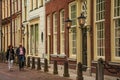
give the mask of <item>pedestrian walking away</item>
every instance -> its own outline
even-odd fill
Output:
[[[18,49],[17,47],[16,53],[18,57],[19,68],[20,72],[22,70],[24,70],[25,59],[25,55],[26,51],[24,47],[23,47],[21,43],[20,42]]]
[[[10,45],[7,50],[6,54],[6,58],[8,63],[8,69],[11,70],[12,70],[13,66],[14,58],[14,50],[12,45]]]

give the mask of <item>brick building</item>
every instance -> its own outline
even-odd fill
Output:
[[[101,58],[112,66],[119,66],[120,60],[120,49],[119,51],[120,43],[120,33],[119,29],[120,25],[120,0],[59,0],[61,1],[55,0],[51,0],[47,3],[46,4],[46,52],[49,56],[50,54],[50,61],[57,60],[62,63],[66,60],[68,60],[73,63],[76,64],[76,62],[81,62],[87,66],[89,67],[97,65],[96,64],[98,59]],[[79,27],[79,25],[77,21],[77,17],[79,17],[80,13],[82,13],[83,12],[86,18],[86,22],[85,25],[91,31],[87,31],[86,34],[86,39],[85,37],[82,41],[82,31]],[[68,25],[62,23],[62,19],[64,22],[67,17],[69,17],[72,21],[72,25],[70,29],[69,30],[65,27]],[[114,75],[115,77],[115,75],[107,69],[105,69],[105,74]],[[84,54],[83,47],[82,45],[84,41],[86,41],[84,45],[86,45],[86,51],[85,49],[86,54]],[[62,33],[62,29],[61,29],[64,24],[64,30]],[[114,72],[114,69],[110,70],[112,71],[113,70]],[[63,36],[62,34],[63,32]]]
[[[115,66],[120,66],[120,47],[119,49],[120,45],[120,29],[119,31],[120,25],[120,0],[92,0],[91,11],[92,19],[91,17],[92,30],[91,47],[91,55],[94,55],[92,56],[91,57],[92,63],[96,64],[95,63],[96,60],[97,62],[97,59],[102,58],[106,61],[111,65],[113,70],[107,70],[106,68],[106,74],[112,75],[112,76],[114,75],[115,77],[115,74],[111,73],[115,71],[116,73],[115,68],[112,67]],[[117,73],[118,75],[120,74],[118,73]]]
[[[2,0],[2,50],[6,51],[8,47],[9,44],[10,46],[10,44],[14,46],[15,47],[17,47],[18,46],[20,42],[22,42],[21,28],[22,24],[21,25],[22,21],[22,11],[21,13],[22,9],[22,5],[21,7],[22,0]]]
[[[69,33],[68,35],[69,30],[66,27],[65,22],[64,22],[67,17],[69,17],[69,4],[75,0],[51,0],[47,2],[46,5],[46,53],[50,56],[49,60],[50,58],[50,61],[57,60],[60,62],[58,63],[63,63],[64,61],[70,57],[69,52],[69,48],[68,43],[69,45],[68,39],[69,41],[68,37]]]

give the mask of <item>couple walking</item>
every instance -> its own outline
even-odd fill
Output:
[[[25,49],[22,45],[21,42],[18,48],[17,47],[16,54],[18,59],[19,65],[19,70],[24,69],[24,65],[25,57],[26,50]],[[8,62],[8,67],[10,71],[13,67],[13,63],[15,58],[15,55],[14,57],[15,53],[12,45],[11,44],[8,48],[6,55],[6,58]]]

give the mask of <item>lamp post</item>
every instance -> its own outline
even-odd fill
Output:
[[[87,66],[87,29],[88,31],[87,26],[85,26],[84,27],[86,18],[83,14],[82,12],[81,14],[78,18],[78,22],[80,26],[79,28],[81,29],[82,39],[82,43],[81,41],[82,47],[82,64],[86,66]]]
[[[68,52],[67,55],[69,56],[69,34],[69,30],[72,24],[72,20],[69,19],[69,16],[65,21],[65,22],[67,26],[67,30],[68,36],[66,36],[67,38],[65,39],[68,39],[68,40],[65,41],[68,41],[67,47],[68,49],[68,51],[65,52]]]

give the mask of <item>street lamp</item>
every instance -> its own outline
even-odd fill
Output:
[[[69,19],[69,16],[65,21],[67,24],[67,29],[69,29],[70,28],[72,24],[72,20]]]
[[[85,23],[86,18],[83,14],[82,12],[81,14],[78,18],[78,22],[80,26],[80,28],[83,28]]]
[[[69,29],[67,30],[68,36],[65,37],[67,37],[66,40],[67,41],[68,41],[67,48],[68,51],[65,52],[67,52],[66,56],[69,55],[69,31],[70,28],[72,24],[72,20],[69,19],[69,16],[65,21],[65,22],[67,26],[66,28]],[[68,40],[67,40],[67,39],[68,39]]]
[[[78,22],[80,26],[79,28],[81,29],[82,37],[82,44],[81,42],[82,46],[82,64],[86,66],[87,66],[87,29],[88,31],[87,26],[85,26],[84,27],[86,18],[83,13],[81,13],[81,14],[78,18]]]

